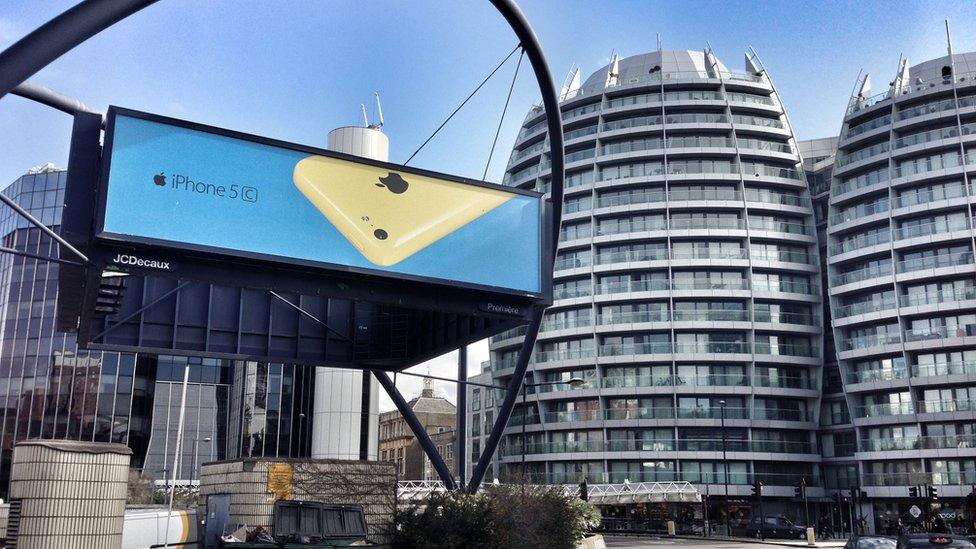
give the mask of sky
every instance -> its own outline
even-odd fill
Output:
[[[161,0],[77,47],[31,79],[80,100],[99,111],[117,105],[324,148],[330,128],[362,124],[361,102],[372,112],[372,94],[379,91],[391,143],[390,162],[403,163],[471,91],[518,43],[513,33],[487,0],[296,0],[267,3],[254,0]],[[558,87],[573,66],[581,67],[583,79],[607,63],[612,53],[626,56],[655,50],[658,33],[665,50],[701,50],[709,46],[731,70],[742,71],[744,51],[754,47],[782,97],[799,140],[837,135],[854,82],[862,70],[871,73],[876,92],[893,78],[902,54],[913,64],[946,54],[944,19],[950,19],[955,52],[976,51],[976,1],[827,1],[769,0],[731,1],[520,0],[520,4],[539,37]],[[517,64],[515,55],[416,157],[410,165],[481,179]],[[0,185],[8,184],[31,167],[51,162],[62,168],[67,164],[70,117],[14,96],[0,99]],[[527,61],[520,69],[486,180],[499,182],[524,113],[541,98]],[[0,50],[5,48],[73,4],[49,0],[0,0]],[[456,375],[456,355],[448,355],[413,370],[448,377]],[[398,385],[408,398],[420,392],[421,380],[399,375]],[[473,345],[468,357],[473,372],[488,355],[486,344]],[[453,384],[438,382],[436,386],[454,400]],[[382,409],[393,407],[384,394]]]

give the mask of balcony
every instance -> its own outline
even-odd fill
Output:
[[[753,408],[752,415],[754,420],[788,421],[799,422],[808,422],[812,421],[812,415],[808,410],[792,409],[770,408]]]
[[[889,416],[902,415],[909,415],[915,413],[915,402],[899,402],[897,403],[884,403],[864,405],[855,407],[854,414],[854,418],[868,418]]]
[[[961,435],[937,436],[919,436],[907,438],[895,438],[861,439],[860,444],[860,452],[881,452],[915,450],[946,449],[953,449],[976,448],[976,435]]]
[[[941,186],[929,190],[903,193],[896,198],[896,208],[908,207],[918,205],[926,204],[937,201],[963,197],[966,196],[966,190],[964,186],[960,184],[949,186]]]
[[[898,306],[895,299],[893,297],[881,299],[859,302],[837,307],[830,310],[835,318],[845,318],[856,315],[879,312],[894,309]]]
[[[921,472],[902,472],[861,474],[864,486],[887,486],[954,485],[970,486],[976,483],[976,472],[970,471],[962,472],[929,473]]]
[[[839,340],[837,344],[838,349],[842,351],[848,351],[901,343],[901,334],[893,333],[895,334],[875,334],[862,336]]]
[[[673,313],[673,317],[675,322],[686,321],[732,322],[737,321],[748,322],[750,318],[749,312],[744,310],[726,310],[722,309],[708,310],[698,310],[676,309]]]
[[[720,341],[716,342],[675,342],[674,347],[674,353],[694,354],[696,353],[703,354],[746,354],[750,352],[750,345],[746,342],[733,342]]]
[[[935,377],[939,377],[951,375],[976,375],[976,362],[970,361],[956,362],[948,362],[912,365],[912,376],[918,378]]]
[[[672,347],[670,342],[650,342],[648,343],[614,344],[604,344],[599,347],[599,356],[604,357],[622,356],[652,354],[670,354]]]
[[[968,412],[972,412],[976,411],[976,400],[933,400],[929,401],[924,401],[919,404],[921,404],[919,413],[945,413]]]
[[[882,264],[849,271],[843,272],[831,277],[831,283],[835,286],[840,286],[855,283],[874,278],[890,276],[892,272],[890,264]]]
[[[535,354],[535,363],[541,363],[553,361],[572,360],[577,360],[581,359],[592,358],[596,356],[594,348],[581,348],[579,349],[564,349],[545,351],[537,350]]]
[[[889,202],[886,198],[872,203],[859,205],[855,207],[846,209],[830,217],[830,223],[832,226],[856,220],[859,220],[865,217],[889,211]]]
[[[667,321],[671,319],[667,310],[656,310],[654,311],[634,311],[610,313],[601,314],[597,316],[597,325],[612,325]]]
[[[848,127],[846,134],[846,138],[851,138],[878,128],[886,126],[892,122],[890,114],[867,121],[863,123]]]
[[[579,257],[566,257],[557,259],[554,264],[554,270],[557,271],[586,267],[591,265],[591,258],[588,256],[581,256]]]
[[[773,283],[757,280],[752,283],[754,291],[769,292],[777,292],[794,293],[810,295],[817,295],[819,288],[807,282],[798,281],[782,280]]]
[[[954,124],[951,128],[942,128],[909,135],[898,138],[893,145],[895,149],[947,139],[958,138],[960,134],[959,130]],[[962,135],[968,135],[976,133],[976,124],[970,123],[962,125]]]
[[[819,354],[815,348],[808,344],[799,344],[771,343],[758,341],[754,343],[755,354],[782,356],[805,357],[816,358]]]
[[[600,283],[596,285],[596,295],[603,295],[619,293],[641,292],[656,291],[665,291],[669,289],[668,280],[630,280],[632,281]]]
[[[971,251],[948,254],[942,254],[915,259],[898,261],[898,273],[901,273],[940,268],[964,265],[973,264],[973,255]]]
[[[607,420],[636,420],[659,419],[673,419],[675,416],[675,411],[673,407],[630,407],[628,408],[613,408],[604,410],[604,418]]]
[[[783,375],[769,376],[755,375],[753,378],[753,386],[758,387],[815,390],[819,388],[817,383],[812,381],[809,376],[787,376]]]
[[[733,280],[711,279],[675,279],[672,284],[672,289],[677,290],[749,290],[749,281],[746,279]]]
[[[847,383],[863,383],[885,381],[891,381],[909,378],[907,369],[874,369],[872,370],[864,370],[849,372],[846,378]]]
[[[645,261],[663,261],[668,259],[667,248],[652,248],[648,249],[627,250],[614,252],[601,252],[596,254],[596,264],[600,265],[618,263],[636,262]]]
[[[590,287],[586,286],[576,286],[574,287],[554,288],[553,295],[555,300],[568,299],[591,296],[592,292]]]
[[[967,165],[976,165],[976,153],[968,153],[964,156],[959,154],[953,155],[938,156],[928,157],[901,162],[895,169],[893,174],[893,178],[907,177],[915,175],[925,174],[933,171],[949,169]]]
[[[837,255],[872,246],[888,243],[891,239],[889,231],[886,226],[883,231],[858,235],[853,238],[846,238],[836,243],[831,245],[829,253],[832,255]]]
[[[749,228],[752,230],[760,230],[802,235],[812,235],[812,229],[804,223],[787,222],[783,221],[769,220],[749,219]]]
[[[596,236],[603,236],[632,233],[637,232],[660,231],[665,230],[667,226],[663,216],[662,217],[638,221],[602,222],[597,226]]]
[[[976,298],[976,287],[971,286],[966,288],[935,292],[915,293],[899,296],[899,302],[902,307],[930,305],[951,302],[972,300]]]
[[[677,412],[677,417],[681,419],[722,419],[723,415],[723,408],[718,406],[712,407],[707,407],[685,408],[679,405]],[[750,409],[741,407],[724,407],[724,417],[727,420],[740,419],[749,419],[750,415]]]
[[[805,205],[800,195],[796,194],[781,193],[773,191],[761,191],[753,189],[746,189],[746,200],[750,202],[768,204],[793,206],[800,207]]]
[[[905,341],[908,342],[938,340],[953,339],[976,336],[976,323],[969,325],[961,325],[953,327],[930,327],[911,330],[905,330]]]
[[[938,234],[943,234],[947,232],[966,230],[969,229],[969,224],[967,219],[964,217],[960,219],[941,220],[901,226],[895,232],[898,240]]]

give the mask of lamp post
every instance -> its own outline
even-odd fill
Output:
[[[726,400],[719,401],[720,406],[722,454],[723,464],[723,482],[724,488],[723,493],[724,497],[725,517],[725,521],[726,535],[730,534],[729,498],[728,487],[728,469],[726,441],[725,420]]]
[[[193,465],[192,478],[197,479],[199,485],[199,480],[197,476],[199,460],[198,459],[199,443],[200,441],[194,438],[193,443]],[[201,441],[205,443],[210,443],[212,439],[210,437],[206,437]]]

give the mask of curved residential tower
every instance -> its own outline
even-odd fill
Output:
[[[931,60],[911,67],[904,61],[883,93],[873,96],[869,77],[859,82],[859,94],[852,99],[843,124],[833,173],[828,230],[828,265],[833,328],[844,387],[857,437],[856,457],[863,487],[872,501],[876,520],[898,518],[908,511],[910,486],[935,486],[941,501],[961,501],[976,483],[976,275],[972,205],[976,200],[972,179],[976,173],[976,52]]]
[[[528,374],[527,414],[517,406],[497,458],[502,478],[518,477],[522,467],[523,431],[526,469],[532,481],[555,483],[687,480],[720,501],[725,494],[744,502],[754,480],[764,481],[769,500],[788,501],[802,477],[811,488],[818,485],[816,436],[821,368],[821,298],[815,222],[797,148],[784,108],[768,75],[747,55],[745,73],[733,73],[709,52],[660,51],[614,60],[581,83],[577,74],[564,91],[561,105],[566,142],[566,195],[561,240],[555,271],[555,303],[547,315]],[[504,181],[509,185],[548,191],[550,173],[544,111],[538,107],[528,113],[512,154]],[[516,330],[491,339],[491,371],[496,381],[505,381],[512,372],[522,332]],[[726,508],[740,518],[749,517],[748,502]],[[572,388],[566,381],[579,376],[586,383]]]

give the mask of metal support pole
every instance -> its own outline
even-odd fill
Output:
[[[456,431],[456,462],[458,482],[459,486],[465,486],[467,453],[466,439],[467,427],[466,423],[467,403],[467,387],[466,383],[467,377],[467,345],[459,347],[458,356],[457,386]]]
[[[178,475],[185,415],[186,397],[188,384],[189,370],[189,363],[187,363],[184,369],[184,376],[182,386],[182,392],[175,450],[173,462],[172,483],[169,496],[168,505],[168,511],[163,532],[164,543],[168,546],[169,537],[168,539],[170,521],[172,514],[177,476]]]
[[[811,526],[810,521],[810,516],[808,500],[807,495],[807,487],[806,483],[805,478],[802,478],[801,481],[802,492],[805,510],[806,526],[809,527]]]
[[[105,124],[104,115],[92,109],[79,100],[72,98],[43,86],[29,81],[25,81],[12,90],[12,94],[34,101],[71,115],[75,115],[82,112],[99,115],[102,119],[102,127]]]
[[[423,426],[386,372],[374,371],[372,372],[391,398],[413,433],[417,438],[419,443],[447,489],[454,490],[456,485],[449,469]]]
[[[82,260],[83,262],[88,263],[89,259],[81,252],[48,227],[38,220],[26,210],[9,197],[0,193],[0,200],[29,222]]]
[[[724,500],[723,505],[725,512],[724,526],[726,530],[726,535],[731,535],[730,523],[729,500],[728,486],[729,488],[728,470],[725,423],[725,411],[726,403],[724,400],[720,402],[721,409],[721,428],[723,471],[723,482],[724,488],[723,492]]]
[[[526,440],[527,406],[526,400],[527,384],[523,381],[521,389],[522,397],[521,424],[521,442],[520,446],[521,450],[521,468],[520,481],[522,488],[522,492],[523,498],[525,493],[526,475]]]
[[[761,542],[765,540],[765,528],[766,526],[762,494],[763,484],[760,482],[758,486],[759,514],[760,514],[760,527],[759,529]]]

